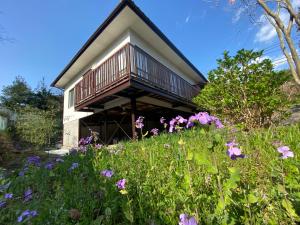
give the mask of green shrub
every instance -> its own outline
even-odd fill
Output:
[[[280,127],[266,130],[262,129],[246,133],[232,130],[203,127],[173,134],[163,134],[159,136],[132,143],[125,143],[113,148],[100,148],[90,145],[87,152],[83,154],[74,154],[64,157],[64,162],[56,162],[52,170],[45,168],[43,163],[40,167],[30,165],[25,172],[25,176],[10,177],[11,185],[5,193],[13,193],[13,199],[7,201],[7,206],[0,210],[0,224],[17,224],[17,217],[26,209],[37,210],[38,216],[29,219],[31,224],[87,224],[178,224],[179,214],[184,213],[195,216],[199,224],[295,224],[300,221],[300,163],[298,158],[300,153],[300,127],[298,126]],[[247,157],[231,160],[226,153],[227,149],[225,143],[234,139]],[[281,159],[274,145],[288,145],[294,153],[294,158]],[[27,202],[23,202],[23,192],[29,188],[33,189],[32,199]],[[126,189],[121,191],[115,186],[116,182],[122,178],[126,179]],[[100,170],[113,169],[114,175],[110,178],[101,176]],[[79,163],[77,167],[72,163]]]
[[[39,146],[51,145],[52,140],[56,140],[60,132],[60,124],[58,120],[56,110],[43,110],[29,106],[27,106],[21,109],[20,109],[17,116],[17,120],[15,124],[14,130],[17,135],[23,142]]]
[[[279,122],[286,116],[286,112],[290,104],[286,95],[282,92],[280,88],[288,79],[287,73],[281,72],[275,72],[271,60],[267,59],[263,59],[263,52],[250,51],[242,49],[234,56],[230,56],[228,52],[225,52],[223,58],[218,60],[218,68],[209,72],[208,77],[209,82],[196,98],[193,100],[200,108],[204,108],[224,119],[233,123],[240,123],[246,128],[250,128],[268,126],[273,123]]]

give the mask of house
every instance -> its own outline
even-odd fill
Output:
[[[139,115],[145,116],[145,130],[160,126],[159,121],[160,117],[170,118],[179,114],[184,115],[191,114],[196,108],[191,100],[199,91],[207,81],[200,71],[192,64],[131,0],[122,0],[104,22],[95,32],[53,82],[53,86],[64,90],[63,143],[65,147],[77,145],[79,138],[89,135],[90,130],[98,132],[101,142],[107,144],[126,138],[132,138],[136,135],[135,121]]]

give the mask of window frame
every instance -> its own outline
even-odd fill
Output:
[[[68,108],[70,108],[74,107],[75,103],[75,88],[73,88],[69,90],[68,95]]]

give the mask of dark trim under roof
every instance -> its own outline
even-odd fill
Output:
[[[122,0],[118,5],[108,17],[98,28],[77,53],[63,70],[58,76],[52,83],[50,86],[55,87],[56,84],[67,71],[76,61],[92,43],[105,29],[119,14],[123,9],[127,6],[133,10],[155,33],[178,55],[182,58],[184,62],[188,64],[197,74],[207,82],[207,80],[203,75],[175,46],[159,29],[144,13],[140,10],[132,0]]]

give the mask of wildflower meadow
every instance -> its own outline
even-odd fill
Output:
[[[143,130],[143,123],[148,119],[141,116],[137,119],[136,126],[140,133],[138,141],[120,143],[115,146],[106,147],[96,143],[93,136],[80,140],[79,147],[72,150],[69,155],[43,163],[38,156],[29,157],[22,168],[6,179],[1,180],[0,193],[0,224],[82,224],[89,225],[112,224],[147,224],[151,225],[174,224],[185,225],[208,224],[296,224],[300,222],[300,163],[298,159],[300,152],[300,125],[292,125],[258,129],[247,132],[221,122],[217,117],[202,112],[187,118],[178,116],[168,121],[162,117],[159,126],[148,131]]]

